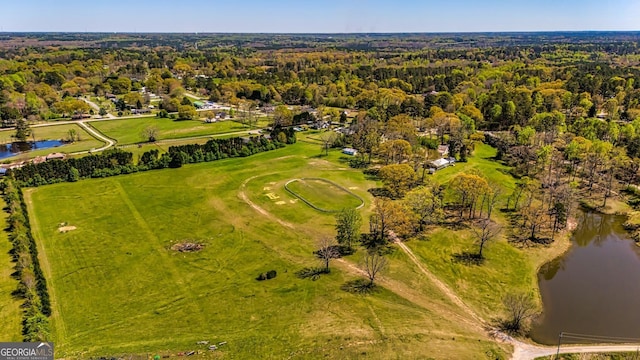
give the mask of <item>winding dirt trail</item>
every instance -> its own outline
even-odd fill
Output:
[[[560,354],[579,353],[625,352],[633,352],[640,349],[640,344],[608,345],[586,345],[564,346],[559,349],[556,347],[543,346],[530,344],[517,340],[495,329],[491,329],[490,334],[498,341],[511,344],[514,348],[514,352],[512,355],[512,360],[532,360],[539,357],[554,355],[559,351]],[[489,325],[459,298],[452,289],[445,284],[436,276],[422,265],[413,252],[403,243],[394,237],[394,243],[398,245],[427,278],[435,284],[447,297],[486,329],[490,329]]]
[[[391,237],[396,245],[404,252],[426,278],[436,286],[446,297],[463,311],[467,315],[449,314],[473,326],[482,328],[496,341],[512,345],[514,349],[511,360],[532,360],[538,357],[555,355],[558,351],[560,354],[579,353],[629,352],[634,352],[640,350],[640,344],[594,345],[575,345],[563,346],[559,349],[555,347],[529,344],[518,340],[493,328],[461,299],[453,290],[429,270],[423,264],[409,248],[392,233]],[[237,196],[260,214],[290,229],[297,229],[294,225],[281,219],[262,208],[250,200],[245,191],[248,182],[258,177],[260,175],[247,178],[241,185]],[[408,288],[388,279],[382,278],[379,281],[401,296],[419,305],[425,303],[421,299]],[[341,266],[351,272],[361,275],[366,275],[363,270],[343,259],[335,259]]]

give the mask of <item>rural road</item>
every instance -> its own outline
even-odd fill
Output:
[[[82,121],[78,121],[77,124],[93,136],[102,141],[105,142],[105,146],[101,147],[97,149],[93,149],[88,151],[84,151],[72,153],[72,155],[84,154],[92,152],[96,152],[105,150],[115,145],[115,141],[105,136],[90,126],[89,126]]]
[[[87,103],[88,104],[96,111],[96,113],[100,111],[100,107],[96,104],[90,100],[82,97],[80,99]],[[107,113],[106,118],[108,118],[112,119],[116,118],[115,116],[109,113]]]

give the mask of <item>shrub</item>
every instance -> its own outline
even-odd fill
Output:
[[[268,279],[272,279],[276,277],[277,276],[277,272],[275,270],[271,270],[266,273],[266,278]]]
[[[277,272],[275,270],[271,270],[264,273],[259,274],[256,280],[261,281],[268,280],[276,277],[277,276]]]

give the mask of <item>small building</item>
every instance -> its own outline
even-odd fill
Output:
[[[452,162],[451,158],[447,159],[445,158],[441,158],[431,162],[430,164],[434,169],[439,170],[443,169],[447,167],[452,166],[455,162],[455,158]]]
[[[449,153],[449,146],[447,145],[439,145],[437,149],[438,153],[443,157],[446,157]]]
[[[46,156],[46,160],[48,161],[53,160],[62,160],[67,156],[63,153],[51,153]]]
[[[204,107],[205,104],[201,101],[195,101],[194,100],[193,105],[196,109],[200,109]]]
[[[342,153],[347,155],[354,156],[357,154],[357,150],[352,148],[344,148],[342,151]]]

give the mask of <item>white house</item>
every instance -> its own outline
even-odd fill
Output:
[[[434,169],[439,170],[451,166],[455,163],[455,159],[453,158],[441,158],[431,162],[430,164]]]
[[[352,148],[344,148],[342,151],[342,153],[347,155],[354,156],[357,154],[357,150]]]

